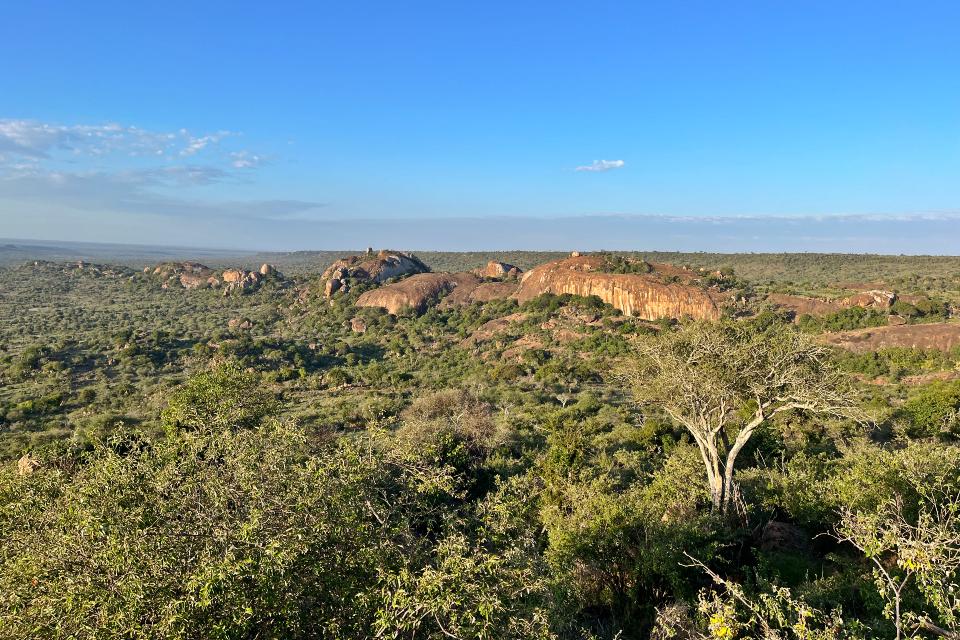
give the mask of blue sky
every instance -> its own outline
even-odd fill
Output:
[[[0,78],[0,216],[2,236],[279,249],[341,248],[362,237],[376,245],[402,239],[411,248],[484,248],[470,242],[496,242],[504,248],[624,248],[869,250],[895,228],[909,227],[893,250],[960,253],[944,233],[960,226],[960,2],[744,2],[223,3],[37,2],[7,3],[0,21],[0,54],[6,63]],[[789,230],[798,216],[817,232],[798,237]],[[683,218],[682,242],[662,222]],[[501,230],[503,237],[477,233],[484,221]],[[823,223],[823,216],[845,216],[857,225]],[[552,227],[559,231],[539,240],[535,229]],[[840,227],[857,230],[838,239]]]

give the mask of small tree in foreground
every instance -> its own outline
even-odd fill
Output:
[[[868,636],[866,627],[855,619],[845,619],[839,607],[828,612],[818,610],[792,594],[789,588],[766,584],[760,593],[750,594],[740,585],[722,577],[688,554],[692,567],[700,567],[712,580],[716,588],[700,590],[695,613],[685,605],[678,603],[659,608],[650,640],[734,640],[741,638],[772,640],[865,640]]]
[[[697,445],[704,463],[714,509],[726,513],[733,495],[735,465],[738,456],[756,429],[779,413],[800,410],[837,417],[855,415],[853,393],[840,372],[829,364],[827,351],[804,335],[785,327],[774,327],[761,332],[744,323],[690,323],[655,337],[645,337],[637,343],[638,365],[628,372],[637,402],[658,407],[689,431]]]
[[[884,614],[895,623],[897,640],[908,634],[907,626],[946,638],[960,638],[960,497],[940,494],[935,488],[926,488],[916,509],[908,506],[900,496],[893,497],[876,511],[866,512],[843,511],[836,536],[839,541],[849,543],[861,551],[874,565],[874,581],[886,604]],[[905,588],[913,584],[932,611],[919,613],[903,610]]]

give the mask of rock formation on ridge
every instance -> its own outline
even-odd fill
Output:
[[[960,345],[960,324],[947,322],[906,325],[892,325],[824,334],[823,340],[832,345],[848,350],[861,353],[887,348],[902,347],[948,351]]]
[[[441,306],[462,305],[508,298],[516,292],[518,284],[515,279],[504,281],[484,281],[474,272],[459,272],[457,273],[428,273],[412,275],[398,282],[392,283],[364,293],[357,300],[357,306],[378,307],[386,309],[390,314],[396,314],[399,310],[409,307],[420,313],[439,300]]]
[[[429,268],[416,257],[404,253],[381,250],[377,255],[355,255],[337,260],[326,269],[321,277],[324,289],[324,295],[328,298],[338,292],[348,292],[350,280],[374,284],[381,284],[391,278],[429,272]]]
[[[227,295],[233,292],[247,292],[257,289],[269,278],[282,278],[282,274],[271,265],[263,264],[258,271],[249,271],[242,269],[228,269],[218,272],[200,263],[189,261],[182,262],[167,262],[161,263],[152,268],[147,267],[142,272],[160,279],[162,288],[168,288],[175,283],[184,289],[217,288],[223,286],[223,294]]]
[[[506,278],[515,278],[520,277],[522,270],[513,265],[498,261],[490,260],[485,267],[479,268],[474,271],[480,277],[501,279]]]
[[[690,316],[694,318],[714,320],[720,318],[720,309],[711,295],[703,287],[672,281],[680,278],[671,271],[687,272],[677,267],[663,270],[672,272],[659,274],[656,266],[651,266],[651,273],[604,273],[605,260],[603,256],[591,255],[566,258],[539,265],[524,274],[515,297],[521,304],[544,293],[580,295],[585,297],[594,295],[627,315],[649,320]],[[688,279],[692,283],[697,277],[691,272]]]
[[[860,307],[882,311],[889,311],[897,297],[894,292],[879,290],[869,290],[860,292],[845,298],[830,300],[797,295],[778,293],[771,293],[767,295],[766,302],[792,313],[796,319],[803,315],[822,316],[837,312],[847,308]]]

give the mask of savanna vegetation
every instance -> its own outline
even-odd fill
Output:
[[[798,321],[759,306],[715,322],[629,319],[596,298],[544,295],[523,304],[502,300],[395,315],[355,305],[363,285],[331,298],[299,295],[323,271],[329,255],[274,256],[286,276],[240,296],[214,290],[164,288],[137,264],[94,269],[44,262],[0,269],[0,638],[456,638],[588,640],[691,638],[960,638],[960,351],[895,347],[854,354],[824,345],[821,332],[881,324],[869,308]],[[632,254],[636,258],[702,267],[757,290],[838,293],[842,279],[883,278],[915,301],[891,311],[906,322],[949,321],[960,290],[960,261],[954,258],[737,256]],[[487,254],[420,254],[434,269],[464,269],[484,264]],[[611,272],[642,273],[644,263],[611,256]],[[520,252],[497,257],[524,267],[550,257]]]

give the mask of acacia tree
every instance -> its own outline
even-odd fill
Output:
[[[722,322],[718,323],[688,323],[677,329],[641,339],[637,344],[637,358],[627,372],[635,397],[640,404],[658,407],[689,431],[697,445],[704,463],[714,510],[726,512],[733,496],[735,466],[738,455],[758,428],[776,415],[790,410],[799,410],[834,416],[856,416],[853,393],[842,374],[828,363],[828,352],[806,336],[787,327],[775,326],[761,332],[745,323]]]

